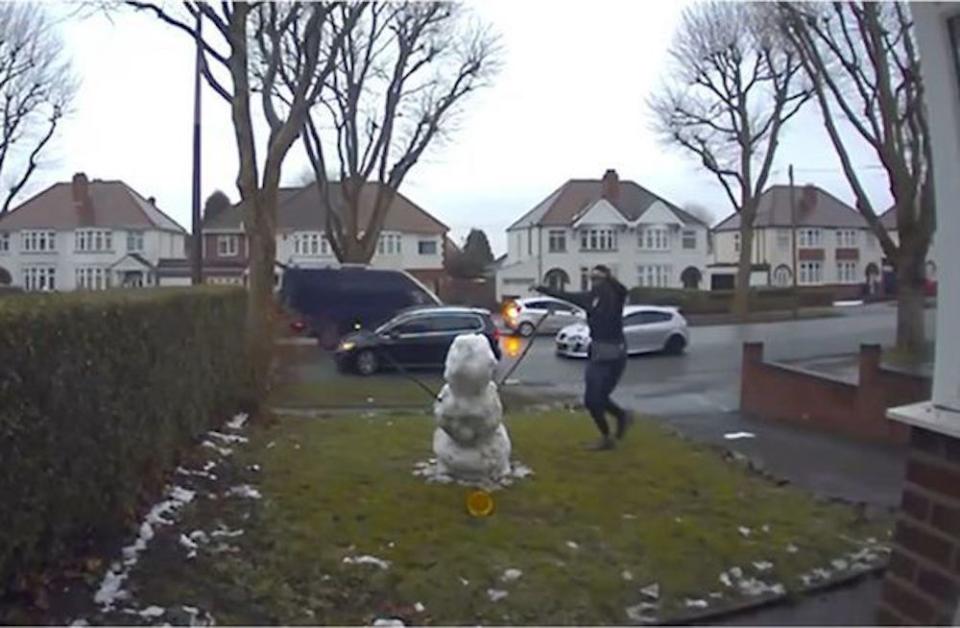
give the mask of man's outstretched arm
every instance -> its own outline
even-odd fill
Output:
[[[533,289],[542,294],[562,300],[576,305],[584,309],[589,309],[591,302],[591,292],[567,292],[560,290],[554,290],[546,286],[537,286]]]

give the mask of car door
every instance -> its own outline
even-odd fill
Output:
[[[639,324],[637,333],[638,341],[638,349],[646,352],[659,351],[663,349],[673,327],[673,318],[670,313],[657,310],[646,310],[639,313]]]
[[[423,366],[428,360],[423,348],[429,341],[429,319],[425,316],[416,316],[411,318],[403,319],[385,330],[381,339],[383,351],[388,354],[388,362],[395,362],[405,367]]]
[[[544,318],[548,312],[548,302],[545,300],[537,300],[529,301],[523,304],[522,319],[534,326],[540,325],[539,332],[548,332],[550,328],[550,321]]]
[[[644,311],[638,311],[630,314],[624,317],[624,334],[627,346],[628,353],[632,354],[646,351],[647,340],[644,335],[645,331],[644,326]]]
[[[585,320],[585,314],[574,305],[566,303],[558,303],[555,310],[551,316],[551,320],[555,321],[552,331],[556,332],[568,326]]]

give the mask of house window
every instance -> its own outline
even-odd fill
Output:
[[[737,232],[733,234],[734,246],[734,252],[738,253],[740,252],[741,244],[740,240],[741,240],[740,234],[741,233]]]
[[[667,250],[669,247],[669,235],[666,229],[661,227],[645,227],[638,230],[638,245],[640,249],[647,250]],[[695,242],[695,233],[694,235],[694,244]]]
[[[52,291],[56,289],[56,269],[51,266],[27,266],[23,268],[23,282],[25,290],[30,291]]]
[[[110,230],[88,229],[75,230],[75,252],[112,252],[112,233]],[[128,246],[129,244],[129,234],[128,236]]]
[[[131,253],[138,253],[144,251],[144,233],[141,231],[129,231],[127,234],[127,251]]]
[[[837,261],[837,277],[838,283],[846,283],[844,284],[857,283],[859,280],[857,262],[853,261]]]
[[[787,229],[779,229],[777,232],[777,242],[778,248],[783,249],[791,249],[791,231]]]
[[[850,248],[858,246],[857,230],[852,229],[836,230],[837,247],[841,247]]]
[[[378,243],[378,253],[381,255],[397,255],[402,253],[401,245],[402,237],[400,234],[381,234]]]
[[[527,232],[528,234],[527,242],[528,246],[528,255],[532,255],[532,237],[533,229],[529,228]],[[421,250],[421,254],[423,254],[422,252]]]
[[[682,248],[686,250],[692,250],[696,249],[697,243],[697,234],[695,230],[684,230],[682,233]]]
[[[231,257],[239,255],[239,236],[233,235],[220,235],[217,239],[217,245],[218,255],[221,257]]]
[[[109,269],[101,267],[86,267],[78,267],[76,270],[76,289],[95,290],[104,290],[110,287],[109,276]]]
[[[418,251],[420,255],[436,255],[438,250],[437,247],[437,242],[434,240],[420,240],[418,243]]]
[[[562,230],[550,230],[548,236],[548,251],[551,253],[566,253],[566,233]]]
[[[10,244],[10,232],[0,232],[0,253],[5,253],[9,252]]]
[[[670,278],[672,274],[672,265],[654,264],[652,265],[642,265],[638,266],[638,285],[641,287],[668,287],[670,283]]]
[[[21,247],[23,252],[52,252],[56,250],[56,231],[24,231],[21,235]]]
[[[798,247],[803,248],[814,248],[822,246],[822,233],[821,229],[811,228],[807,228],[798,230]]]
[[[879,240],[873,233],[866,233],[867,248],[871,250],[875,250],[878,248]]]
[[[294,254],[300,256],[311,256],[315,257],[320,256],[327,255],[328,251],[328,244],[324,235],[322,232],[299,232],[294,234]]]
[[[822,263],[818,261],[804,261],[799,264],[798,280],[800,285],[812,285],[822,283]]]
[[[605,228],[593,228],[581,231],[581,250],[588,251],[614,251],[617,247],[617,240],[616,233],[613,229]]]

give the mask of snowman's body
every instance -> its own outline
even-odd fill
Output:
[[[434,434],[433,445],[439,472],[454,479],[473,482],[496,481],[509,475],[511,446],[509,436],[502,421],[503,412],[496,385],[493,380],[497,362],[486,337],[475,334],[457,336],[448,353],[444,375],[447,383],[442,390],[435,406],[435,415],[438,426]]]

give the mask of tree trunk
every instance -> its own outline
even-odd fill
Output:
[[[905,239],[900,245],[897,263],[897,305],[896,350],[903,356],[910,358],[919,358],[922,354],[925,343],[925,266],[927,247],[921,246],[909,239]]]
[[[363,248],[362,243],[354,237],[345,233],[342,242],[342,256],[341,263],[358,264],[369,264],[373,255],[367,255]]]
[[[246,341],[253,366],[257,398],[263,399],[268,387],[273,341],[274,310],[273,306],[274,266],[276,251],[275,230],[276,194],[271,194],[266,190],[259,190],[255,197],[254,206],[247,216],[246,227],[249,245],[249,264]]]
[[[733,304],[733,313],[738,320],[746,320],[749,313],[749,298],[750,280],[752,267],[753,231],[751,223],[745,220],[746,216],[741,211],[740,241],[740,248]]]

